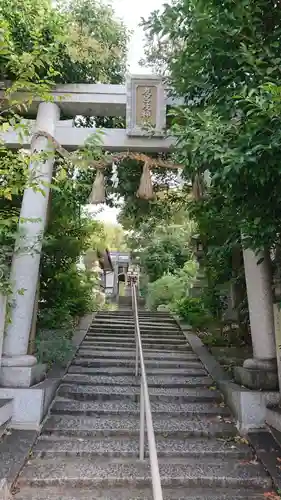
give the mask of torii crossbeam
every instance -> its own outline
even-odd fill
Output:
[[[62,85],[55,87],[52,93],[54,101],[60,109],[60,115],[63,119],[56,121],[55,138],[65,149],[74,150],[82,146],[89,137],[95,132],[96,128],[78,128],[74,126],[73,119],[78,115],[98,117],[108,116],[113,117],[126,117],[126,129],[101,129],[104,149],[118,152],[126,150],[151,153],[160,152],[167,152],[174,144],[174,140],[165,133],[166,127],[166,114],[167,106],[183,104],[182,100],[169,97],[161,78],[152,75],[148,76],[131,76],[126,85],[86,84]],[[15,149],[22,147],[29,147],[32,136],[36,128],[36,123],[33,119],[27,122],[30,126],[30,134],[20,141],[17,133],[11,130],[2,135],[8,148]],[[36,118],[40,102],[39,97],[33,101],[28,110],[29,117]],[[143,124],[146,120],[151,126],[150,132],[144,129]],[[4,92],[0,93],[0,98],[4,99]],[[24,93],[18,96],[24,98]]]

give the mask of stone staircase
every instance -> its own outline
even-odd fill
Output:
[[[150,469],[147,448],[145,462],[138,461],[139,423],[139,380],[134,376],[135,346],[132,312],[128,311],[98,313],[61,384],[32,456],[19,477],[15,496],[15,500],[94,500],[152,500]],[[151,313],[140,311],[140,323],[163,491],[164,500],[264,500],[266,492],[272,490],[271,480],[262,467],[255,459],[251,450],[238,436],[229,411],[224,405],[220,394],[214,387],[202,364],[187,344],[184,336],[172,318],[164,313]]]

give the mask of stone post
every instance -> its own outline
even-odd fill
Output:
[[[44,152],[49,153],[46,158],[30,164],[31,175],[35,173],[38,184],[44,193],[28,188],[24,191],[20,215],[20,221],[18,231],[18,236],[15,247],[11,271],[12,298],[11,322],[7,327],[4,339],[2,365],[0,375],[0,384],[7,387],[29,387],[44,377],[44,367],[38,365],[35,357],[27,354],[37,286],[43,235],[46,224],[48,201],[54,161],[54,150],[52,144],[45,137],[39,136],[32,142],[32,152]],[[42,130],[54,136],[60,113],[59,108],[55,103],[45,102],[39,105],[36,123],[35,131]]]
[[[243,252],[248,301],[253,349],[253,358],[245,361],[243,367],[237,367],[235,370],[235,377],[238,382],[249,388],[259,390],[271,390],[276,389],[278,385],[276,353],[274,326],[273,301],[272,280],[269,253],[265,251],[256,253],[250,249],[244,249]]]

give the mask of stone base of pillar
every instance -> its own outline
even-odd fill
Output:
[[[235,367],[234,372],[234,377],[236,383],[249,389],[255,390],[270,391],[278,389],[278,377],[277,368],[274,369],[271,364],[271,369],[265,369],[260,366],[255,368],[255,360],[246,360],[243,367]],[[250,366],[250,361],[253,361],[253,368],[247,367],[247,361]],[[262,360],[258,360],[258,365],[259,363]]]
[[[53,399],[61,380],[60,376],[59,378],[48,378],[41,382],[29,388],[11,387],[0,387],[0,398],[12,400],[13,403],[12,416],[9,427],[13,429],[32,430],[39,430],[43,419]]]
[[[19,356],[13,357],[3,356],[0,369],[0,385],[3,387],[24,388],[28,388],[40,382],[45,379],[47,367],[45,364],[38,364],[35,357],[26,355],[27,356]]]
[[[251,359],[246,359],[243,364],[243,367],[250,370],[255,370],[268,371],[277,372],[277,359],[275,358],[270,359],[250,358]]]

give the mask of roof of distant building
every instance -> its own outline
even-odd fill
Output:
[[[130,262],[131,257],[130,256],[130,252],[114,251],[110,251],[110,255],[112,263],[113,262]]]

